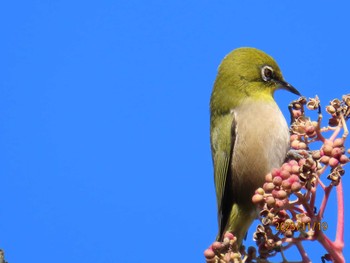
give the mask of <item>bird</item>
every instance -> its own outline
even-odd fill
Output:
[[[214,179],[216,194],[218,214],[218,230],[217,241],[223,241],[226,231],[231,233],[237,238],[237,242],[240,246],[250,226],[258,214],[257,209],[252,200],[255,190],[263,185],[266,175],[274,168],[280,167],[283,163],[289,150],[290,136],[287,122],[274,98],[274,92],[279,89],[284,89],[300,96],[299,91],[290,84],[284,80],[280,69],[275,60],[263,51],[250,47],[241,47],[234,50],[224,57],[218,69],[210,100],[210,137],[211,149],[214,171]]]

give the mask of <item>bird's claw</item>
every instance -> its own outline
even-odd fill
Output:
[[[290,149],[287,153],[286,157],[286,161],[293,160],[299,160],[304,158],[308,158],[312,156],[310,152],[306,150],[300,150]]]

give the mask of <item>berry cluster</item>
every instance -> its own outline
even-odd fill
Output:
[[[326,127],[321,128],[322,117],[320,103],[318,97],[307,99],[302,97],[292,102],[289,107],[292,121],[290,129],[291,136],[290,140],[291,150],[285,163],[279,168],[275,169],[265,176],[265,182],[262,187],[258,188],[252,198],[252,202],[259,208],[259,218],[261,222],[254,234],[254,239],[258,248],[249,247],[246,252],[243,246],[238,249],[236,239],[231,233],[227,233],[223,242],[215,242],[204,252],[207,262],[217,263],[242,262],[268,262],[268,258],[272,257],[278,253],[282,255],[284,262],[288,262],[283,252],[295,245],[302,258],[300,262],[311,262],[301,242],[318,240],[327,252],[324,256],[320,255],[322,261],[345,262],[342,252],[343,246],[344,212],[341,179],[345,172],[344,165],[350,161],[344,144],[348,133],[345,121],[350,117],[350,94],[343,96],[342,100],[334,99],[325,109],[331,116]],[[330,193],[333,188],[337,190],[338,202],[338,222],[336,240],[332,241],[318,228],[309,227],[316,225],[320,226]],[[310,110],[318,110],[318,120],[314,121],[305,115],[305,107]],[[320,205],[316,206],[316,195],[321,187],[324,192],[323,199]],[[327,185],[321,176],[328,170],[327,178],[331,181]],[[332,132],[331,136],[327,139],[322,135],[326,132]],[[321,147],[317,145],[313,142],[322,142]],[[343,135],[338,137],[343,129]]]

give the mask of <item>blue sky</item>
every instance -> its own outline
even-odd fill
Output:
[[[17,1],[4,1],[0,6],[0,77],[0,170],[1,186],[0,209],[0,247],[4,249],[8,262],[180,262],[203,262],[203,251],[213,240],[216,234],[216,209],[209,141],[209,99],[217,68],[222,58],[232,49],[243,46],[252,46],[264,50],[277,60],[287,80],[308,97],[318,94],[324,104],[334,98],[350,92],[349,74],[350,40],[348,32],[350,3],[344,0],[331,4],[327,1],[215,1],[134,1],[130,0],[108,1]],[[287,103],[296,97],[284,91],[276,92],[277,101],[287,117]],[[327,212],[331,224],[334,220],[336,207],[334,202]],[[308,252],[318,263],[318,249]],[[350,210],[350,198],[345,198],[346,211]],[[346,174],[343,179],[346,189],[350,182]],[[349,236],[346,232],[345,243],[349,244]]]

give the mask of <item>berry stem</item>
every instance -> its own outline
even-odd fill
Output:
[[[342,180],[340,180],[340,182],[336,189],[337,196],[338,210],[338,216],[337,214],[338,220],[337,225],[336,238],[334,244],[340,251],[343,249],[344,245],[344,198],[343,191]]]
[[[332,189],[333,185],[328,185],[330,186],[325,187],[324,192],[325,192],[320,208],[318,215],[318,221],[321,221],[323,217],[328,200],[330,193]]]

